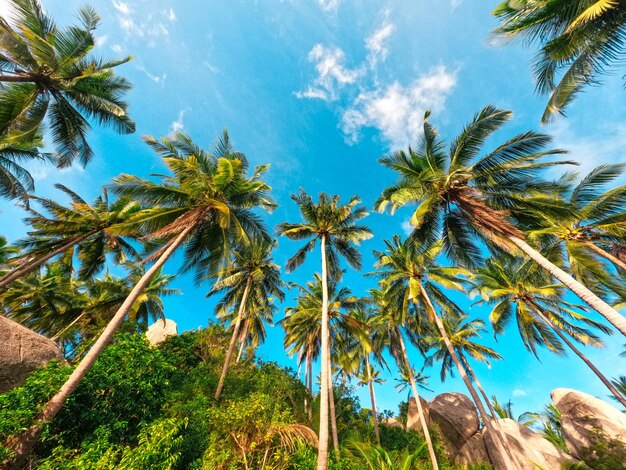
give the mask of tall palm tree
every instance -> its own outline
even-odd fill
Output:
[[[291,196],[299,208],[303,219],[303,223],[282,223],[277,226],[277,233],[293,240],[310,239],[288,262],[286,268],[289,273],[302,264],[307,254],[314,249],[319,239],[321,252],[322,282],[321,357],[320,424],[317,469],[327,470],[328,454],[329,359],[330,344],[329,337],[328,288],[329,270],[333,277],[339,275],[340,269],[338,255],[342,256],[352,268],[361,269],[361,255],[353,245],[373,236],[368,226],[358,225],[359,221],[368,215],[366,208],[359,205],[360,199],[352,197],[346,205],[340,205],[338,196],[329,197],[321,192],[317,204],[302,190],[299,194]]]
[[[241,361],[245,349],[255,351],[265,340],[267,335],[266,326],[274,327],[273,319],[277,309],[274,298],[268,298],[266,305],[258,305],[247,311],[245,316],[242,321],[242,329],[238,339],[239,347],[236,363]],[[229,314],[221,317],[222,321],[236,321],[236,317],[232,309]]]
[[[374,252],[376,259],[376,274],[388,288],[388,294],[407,312],[412,305],[419,316],[424,318],[437,329],[453,362],[472,397],[486,427],[493,437],[498,452],[510,468],[518,468],[518,464],[507,449],[506,443],[500,432],[497,433],[449,337],[443,322],[431,299],[433,299],[448,316],[457,317],[463,314],[461,310],[445,293],[441,287],[462,290],[467,272],[460,268],[439,266],[436,260],[443,250],[441,241],[432,245],[419,245],[413,240],[402,241],[399,236],[394,236],[391,241],[385,241],[386,248],[385,252]]]
[[[427,446],[433,470],[438,470],[439,466],[432,440],[427,424],[418,389],[417,378],[409,359],[401,327],[405,327],[411,320],[408,316],[408,311],[398,297],[391,292],[389,284],[382,284],[381,288],[369,290],[371,297],[377,308],[377,314],[379,327],[374,331],[374,342],[381,342],[386,345],[389,352],[395,360],[401,376],[408,379],[416,404],[422,430]],[[406,333],[410,332],[409,328],[405,328]],[[409,338],[415,337],[409,334]]]
[[[20,199],[23,203],[28,204],[28,193],[34,191],[35,187],[35,182],[32,176],[29,172],[23,165],[27,162],[34,160],[48,161],[54,159],[52,154],[39,152],[44,143],[38,138],[31,140],[24,139],[20,140],[15,139],[11,142],[4,140],[0,136],[0,197],[11,199]]]
[[[469,363],[467,357],[468,355],[477,361],[482,362],[490,366],[489,360],[503,358],[494,350],[475,341],[480,338],[481,333],[486,333],[484,320],[478,319],[469,320],[467,314],[459,317],[447,316],[442,319],[450,341],[462,365],[478,389],[488,407],[493,418],[498,416],[489,398]],[[435,350],[428,363],[432,366],[432,359],[436,359],[441,365],[440,377],[442,382],[445,381],[447,374],[454,375],[454,363],[442,336],[437,334],[433,331],[432,335],[428,337],[426,341],[432,344]]]
[[[541,48],[536,56],[533,70],[537,85],[538,93],[551,95],[541,121],[549,121],[556,113],[564,114],[564,110],[581,90],[587,85],[597,83],[600,76],[608,70],[617,68],[624,53],[623,36],[626,25],[626,7],[622,2],[614,0],[505,0],[494,10],[494,14],[501,19],[501,24],[495,31],[496,35],[510,40],[519,37],[523,38],[529,43],[538,43]]]
[[[38,0],[10,0],[13,11],[11,20],[0,17],[0,82],[3,86],[0,92],[0,140],[10,143],[32,140],[39,134],[46,116],[50,133],[58,152],[57,164],[61,167],[69,166],[76,158],[84,165],[91,159],[93,152],[86,139],[86,134],[90,128],[89,119],[93,119],[123,134],[135,132],[135,124],[127,113],[127,106],[122,97],[131,87],[130,82],[114,72],[114,68],[129,61],[130,56],[119,60],[103,60],[90,55],[95,43],[94,31],[101,20],[94,10],[88,7],[83,8],[77,13],[81,24],[59,29],[50,16],[44,12]]]
[[[226,355],[220,378],[215,393],[215,400],[219,400],[230,365],[231,360],[240,331],[241,324],[244,319],[246,311],[254,310],[255,306],[264,305],[269,302],[270,297],[275,297],[281,301],[284,299],[283,282],[280,278],[280,267],[273,263],[272,252],[275,244],[259,236],[258,240],[253,238],[250,243],[242,244],[234,248],[230,263],[219,272],[217,281],[210,290],[208,297],[223,292],[223,297],[216,307],[217,314],[234,306],[237,306],[237,315],[234,325],[232,335]]]
[[[477,285],[472,293],[481,295],[483,300],[478,302],[494,305],[489,318],[496,335],[503,332],[514,318],[526,349],[537,355],[536,346],[544,346],[556,353],[564,353],[561,341],[585,363],[621,403],[626,407],[626,400],[613,385],[587,357],[574,344],[570,338],[585,345],[602,346],[600,339],[590,330],[575,323],[577,321],[606,333],[611,332],[602,325],[575,311],[577,306],[563,300],[563,286],[551,284],[543,272],[537,270],[535,264],[504,256],[500,259],[491,259],[475,273],[472,282]]]
[[[138,281],[97,340],[55,396],[45,405],[36,422],[23,434],[11,440],[9,446],[15,456],[9,467],[16,468],[21,460],[26,457],[41,434],[43,423],[52,420],[91,367],[104,348],[108,345],[137,300],[151,280],[178,248],[186,244],[183,271],[195,270],[197,280],[205,279],[210,272],[217,273],[227,257],[232,242],[249,241],[251,237],[269,237],[262,223],[252,209],[259,208],[272,209],[275,205],[268,197],[270,187],[261,179],[268,165],[257,167],[251,177],[247,177],[248,163],[244,155],[233,150],[226,131],[212,153],[202,150],[187,136],[179,134],[172,140],[164,139],[160,142],[150,137],[146,138],[149,145],[161,156],[171,175],[160,175],[161,183],[127,174],[117,177],[113,188],[116,193],[141,201],[146,208],[126,222],[129,231],[134,232],[139,227],[153,240],[163,240],[163,244],[151,257],[157,260]]]
[[[32,272],[54,257],[62,255],[74,250],[81,265],[78,271],[79,277],[83,279],[90,278],[103,268],[107,254],[113,254],[116,263],[121,264],[138,258],[137,252],[118,231],[120,225],[139,212],[140,203],[127,196],[121,197],[114,201],[110,201],[106,189],[91,205],[76,193],[63,185],[54,185],[70,198],[70,204],[66,206],[54,200],[32,196],[50,215],[46,215],[29,208],[30,216],[25,219],[32,228],[25,239],[17,241],[16,245],[22,250],[19,256],[13,258],[12,263],[17,265],[0,278],[0,291],[18,278]],[[136,236],[136,231],[127,230],[126,234]]]
[[[541,161],[544,157],[561,153],[561,150],[544,150],[550,139],[546,135],[528,132],[515,136],[478,159],[478,155],[487,139],[511,118],[512,113],[488,105],[476,115],[446,151],[443,142],[428,121],[428,111],[425,116],[423,137],[415,148],[409,148],[408,152],[398,151],[379,160],[383,165],[398,173],[398,182],[384,191],[374,205],[380,211],[390,208],[391,212],[408,204],[418,204],[409,222],[414,227],[412,238],[430,243],[442,238],[445,252],[451,260],[469,268],[480,263],[482,252],[476,240],[481,238],[489,246],[495,245],[508,251],[519,250],[565,285],[590,306],[596,310],[626,336],[626,319],[593,292],[546,258],[526,242],[524,233],[513,221],[525,224],[536,223],[537,213],[553,216],[565,215],[572,210],[552,196],[558,183],[544,181],[541,177],[542,170],[565,162]]]
[[[603,192],[606,185],[620,176],[626,168],[626,164],[605,164],[597,167],[578,182],[564,185],[565,192],[562,196],[567,203],[577,211],[566,215],[570,216],[551,217],[545,214],[539,221],[539,227],[530,231],[530,237],[543,238],[547,237],[554,243],[563,243],[569,262],[569,268],[574,277],[600,295],[607,295],[614,292],[626,299],[626,284],[614,275],[604,261],[611,263],[617,269],[626,274],[626,263],[618,256],[626,238],[626,185],[621,185]],[[567,183],[578,180],[578,174],[565,174],[562,180]]]
[[[4,270],[4,269],[8,262],[18,255],[21,250],[17,247],[8,243],[8,241],[6,237],[0,235],[0,270]]]

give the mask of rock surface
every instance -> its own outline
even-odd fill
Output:
[[[581,455],[581,450],[592,445],[604,434],[604,439],[616,439],[626,442],[626,415],[608,403],[588,394],[575,390],[563,388],[553,390],[551,394],[552,400],[561,413],[563,435],[565,439],[570,453],[577,457]]]
[[[165,319],[163,320],[158,320],[148,328],[146,332],[146,336],[150,344],[150,345],[154,346],[160,343],[170,336],[178,336],[177,324],[173,321],[169,319]]]
[[[403,423],[399,420],[395,418],[387,418],[382,420],[382,424],[383,424],[389,427],[396,427],[404,429],[404,427]]]
[[[26,378],[33,370],[46,364],[53,359],[64,359],[62,354],[55,342],[11,320],[0,316],[0,394],[22,384]]]
[[[430,419],[437,424],[441,432],[444,446],[450,455],[456,455],[466,442],[478,431],[479,423],[477,412],[471,400],[465,395],[458,393],[445,393],[437,396],[433,399],[429,406]]]
[[[416,401],[414,397],[410,397],[409,402],[407,416],[407,429],[422,432],[422,426],[420,420]],[[431,425],[430,424],[429,402],[420,397],[420,401],[425,418],[427,426]]]
[[[522,470],[536,470],[540,468],[547,470],[557,470],[562,468],[564,463],[577,461],[573,457],[557,448],[539,434],[511,419],[501,419],[497,421],[506,437],[507,443],[514,457],[521,466]],[[504,462],[496,450],[493,439],[488,430],[483,430],[484,441],[490,460],[496,470],[508,470],[509,468]]]
[[[489,463],[490,461],[482,432],[478,432],[470,437],[467,441],[461,448],[455,458],[455,463],[459,465],[468,465],[480,463]]]

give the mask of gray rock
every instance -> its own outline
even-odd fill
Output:
[[[489,455],[486,448],[483,435],[481,431],[470,437],[467,441],[461,448],[455,457],[455,463],[459,465],[468,465],[482,463],[490,463]]]
[[[547,470],[560,470],[565,463],[578,461],[575,458],[557,448],[539,434],[511,419],[499,419],[498,422],[506,438],[507,445],[513,456],[521,466],[522,470],[536,470],[540,468]],[[485,445],[492,464],[496,470],[508,470],[509,468],[504,462],[494,446],[493,438],[486,428],[483,432]]]
[[[439,426],[444,446],[450,455],[456,455],[466,442],[478,431],[479,425],[478,415],[474,405],[468,397],[459,393],[445,393],[437,396],[433,399],[429,406],[430,419]]]
[[[62,354],[55,342],[9,319],[0,316],[0,393],[7,391],[22,384],[30,373],[35,369],[43,366],[53,359],[64,359]]]
[[[169,319],[164,319],[162,320],[158,320],[149,327],[146,332],[146,336],[151,346],[155,346],[163,341],[168,337],[173,336],[178,336],[177,324],[173,321]]]
[[[407,429],[422,432],[422,427],[418,412],[417,403],[414,397],[409,397],[407,417]],[[420,401],[424,415],[425,415],[426,425],[429,426],[430,424],[429,404],[427,401],[420,397]]]
[[[552,400],[561,413],[562,429],[569,451],[572,455],[580,457],[581,450],[592,445],[599,440],[608,439],[615,439],[626,442],[626,415],[606,402],[588,394],[575,390],[563,388],[557,388],[551,394]]]

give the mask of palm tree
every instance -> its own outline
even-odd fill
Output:
[[[19,254],[20,250],[18,247],[9,244],[7,238],[3,236],[0,236],[0,270],[3,270],[7,263]]]
[[[616,389],[623,395],[621,396],[626,396],[626,376],[622,375],[617,378],[618,379],[613,379],[611,382]],[[613,398],[613,399],[619,401],[613,396],[610,397]]]
[[[539,94],[551,94],[541,121],[547,122],[557,113],[564,114],[564,110],[585,85],[597,83],[601,74],[620,65],[620,58],[624,53],[622,37],[626,20],[626,8],[621,2],[613,0],[573,0],[569,1],[557,0],[532,1],[527,0],[505,0],[494,10],[494,14],[501,19],[501,24],[495,31],[496,35],[510,40],[521,36],[529,43],[535,42],[542,46],[536,56],[533,68]]]
[[[329,197],[321,192],[317,205],[303,190],[299,194],[291,196],[299,208],[303,219],[303,223],[282,223],[277,226],[277,233],[293,240],[310,239],[288,262],[286,268],[289,273],[302,264],[307,254],[314,249],[318,240],[320,240],[322,272],[321,360],[320,425],[317,469],[323,470],[327,469],[328,453],[329,359],[330,344],[329,336],[328,287],[329,271],[334,278],[340,273],[338,254],[342,256],[354,269],[361,269],[361,255],[353,245],[372,237],[371,230],[366,226],[356,223],[368,215],[366,208],[358,205],[361,201],[356,197],[352,197],[347,205],[340,205],[338,196]]]
[[[208,295],[209,296],[222,292],[224,296],[216,307],[216,314],[226,310],[232,306],[237,306],[237,315],[234,325],[231,340],[226,355],[222,371],[215,394],[215,400],[219,400],[230,365],[231,360],[240,331],[241,324],[245,316],[245,312],[261,305],[266,305],[272,296],[282,301],[284,298],[283,283],[280,278],[280,267],[273,263],[272,252],[275,244],[263,238],[252,239],[250,243],[238,246],[233,250],[231,262],[219,272],[217,281],[213,286]]]
[[[406,449],[402,452],[389,452],[379,446],[374,446],[360,442],[354,441],[349,443],[349,450],[354,457],[363,467],[360,468],[371,470],[410,470],[418,467],[419,463],[419,459],[423,450],[423,445],[411,453]]]
[[[0,139],[6,143],[24,143],[33,140],[39,134],[46,115],[50,133],[59,153],[57,162],[60,167],[68,166],[77,158],[84,166],[91,159],[93,152],[86,139],[90,118],[123,134],[135,132],[135,124],[127,113],[127,105],[123,100],[123,95],[132,87],[129,81],[113,72],[114,68],[129,61],[130,57],[119,60],[104,60],[89,56],[95,44],[94,32],[100,21],[98,14],[89,7],[82,8],[78,13],[80,24],[61,29],[54,22],[43,10],[38,0],[11,0],[13,15],[12,22],[0,17],[0,82],[4,85],[0,94]]]
[[[20,255],[10,260],[17,266],[0,278],[0,291],[18,278],[32,272],[54,257],[67,253],[74,249],[81,264],[78,274],[81,279],[90,278],[103,268],[107,254],[113,254],[116,263],[121,264],[139,257],[136,251],[118,231],[120,225],[128,220],[140,210],[140,204],[129,197],[121,197],[110,203],[106,189],[91,205],[73,191],[60,184],[56,185],[71,201],[67,207],[51,199],[30,196],[48,212],[48,216],[29,208],[30,216],[25,219],[32,228],[27,237],[15,243],[22,250]],[[136,231],[127,230],[126,234],[136,236]]]
[[[28,193],[34,191],[35,186],[33,177],[23,165],[26,162],[37,159],[44,161],[52,160],[53,156],[47,153],[43,153],[39,150],[43,145],[42,139],[37,138],[33,141],[24,140],[19,142],[16,138],[13,142],[4,141],[0,136],[0,196],[9,199],[19,198],[23,203],[28,204]]]
[[[430,246],[423,244],[419,246],[415,241],[410,239],[403,242],[399,236],[394,236],[391,241],[385,241],[386,248],[385,252],[374,252],[376,259],[375,267],[378,271],[375,274],[388,289],[388,293],[403,310],[408,311],[411,306],[416,310],[416,317],[426,318],[431,325],[435,325],[453,362],[472,397],[486,427],[493,437],[498,452],[511,468],[518,468],[517,463],[508,450],[501,434],[496,432],[486,411],[448,335],[442,319],[436,310],[431,298],[435,300],[448,316],[463,316],[462,311],[443,291],[440,287],[462,290],[467,272],[460,268],[439,266],[436,261],[442,250],[442,243],[438,242]]]
[[[246,347],[253,352],[257,349],[260,344],[264,343],[267,335],[265,325],[272,327],[274,326],[273,319],[277,309],[274,298],[268,298],[266,305],[255,306],[246,312],[246,316],[242,320],[242,329],[238,339],[239,347],[236,363],[239,363],[243,356],[244,350]],[[236,321],[236,317],[233,309],[226,315],[220,318],[225,321]]]
[[[10,466],[17,467],[20,460],[26,457],[41,434],[44,423],[54,418],[69,396],[76,388],[104,348],[108,345],[137,300],[151,280],[178,248],[186,244],[183,271],[195,270],[197,280],[205,279],[210,272],[217,273],[227,257],[232,241],[240,243],[254,237],[269,237],[259,218],[252,211],[256,208],[272,209],[275,205],[268,197],[269,186],[260,179],[268,166],[257,166],[251,177],[247,177],[248,163],[244,155],[234,151],[226,131],[211,153],[203,150],[191,141],[189,137],[179,134],[173,140],[164,139],[160,142],[151,137],[145,138],[150,146],[161,156],[172,175],[160,175],[161,183],[127,174],[116,177],[113,189],[116,193],[141,201],[146,208],[125,222],[129,231],[134,232],[139,227],[153,240],[164,240],[163,244],[151,257],[155,262],[138,281],[97,340],[58,392],[44,407],[35,424],[8,444],[15,456]]]
[[[481,247],[475,242],[480,238],[490,247],[496,246],[511,251],[518,249],[570,289],[585,302],[597,311],[626,336],[626,319],[593,292],[546,258],[525,241],[525,234],[513,224],[513,219],[525,224],[536,223],[537,215],[564,216],[572,210],[552,196],[558,183],[542,181],[541,172],[546,168],[568,162],[540,161],[544,157],[561,153],[561,150],[543,150],[550,140],[546,135],[528,132],[515,136],[481,158],[477,157],[485,141],[511,117],[513,113],[488,106],[477,114],[450,146],[449,152],[445,152],[443,143],[425,115],[424,135],[416,148],[409,148],[408,152],[399,151],[381,159],[380,163],[400,174],[397,183],[385,190],[374,205],[380,212],[389,207],[392,213],[398,208],[410,204],[418,205],[410,220],[413,230],[412,238],[431,243],[441,237],[446,255],[453,261],[467,267],[478,266],[482,257]]]
[[[395,360],[402,377],[408,379],[416,404],[422,430],[428,449],[433,470],[438,470],[439,466],[418,391],[418,378],[410,363],[401,327],[412,321],[407,316],[408,311],[398,297],[392,294],[388,284],[383,284],[380,289],[370,289],[370,294],[377,308],[378,323],[381,327],[376,329],[374,334],[375,342],[381,342],[386,345],[389,352]],[[408,336],[413,340],[415,336]]]
[[[547,236],[555,243],[563,242],[569,261],[569,268],[574,277],[600,295],[607,295],[612,291],[618,293],[622,298],[626,298],[626,284],[616,279],[607,265],[601,261],[605,260],[626,274],[626,264],[618,255],[626,237],[626,185],[622,185],[603,192],[604,186],[619,177],[626,168],[626,164],[606,164],[597,167],[582,179],[577,184],[565,184],[564,202],[577,210],[568,217],[551,217],[547,214],[539,220],[539,227],[530,232],[531,237],[540,239]],[[562,179],[565,183],[569,183],[578,179],[578,175],[574,173],[565,175]]]
[[[462,365],[478,389],[489,409],[492,417],[496,418],[497,414],[492,405],[491,401],[479,381],[468,361],[467,356],[471,357],[475,360],[486,364],[490,367],[489,359],[503,359],[495,350],[475,342],[481,334],[486,332],[484,320],[478,319],[469,320],[467,314],[459,317],[445,316],[442,320],[450,341]],[[427,340],[434,346],[435,351],[429,362],[432,366],[432,359],[436,359],[441,365],[440,377],[443,382],[449,372],[452,377],[454,373],[453,367],[454,362],[441,335],[437,335],[433,333]]]
[[[595,374],[619,401],[626,406],[626,400],[599,370],[574,344],[569,337],[585,345],[602,346],[600,339],[591,331],[574,323],[578,321],[593,328],[597,328],[606,333],[611,332],[602,325],[576,312],[576,305],[563,300],[563,289],[561,285],[550,284],[545,273],[537,270],[534,264],[509,257],[489,260],[484,267],[479,269],[471,281],[477,285],[472,294],[479,294],[483,300],[478,302],[494,305],[489,318],[496,335],[503,332],[505,327],[515,318],[523,343],[527,349],[537,355],[536,346],[544,346],[556,353],[564,353],[561,341],[567,345]]]

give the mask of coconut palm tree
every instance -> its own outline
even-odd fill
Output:
[[[399,236],[394,236],[391,241],[385,241],[386,248],[384,252],[375,252],[375,274],[388,289],[388,293],[407,312],[412,305],[415,309],[416,316],[424,318],[437,329],[453,362],[472,397],[486,427],[494,439],[497,450],[510,468],[518,468],[518,464],[508,450],[501,433],[497,433],[451,341],[445,328],[444,323],[431,299],[435,301],[447,316],[458,317],[463,315],[461,310],[445,293],[441,287],[462,290],[468,273],[462,268],[438,266],[436,259],[442,252],[443,245],[440,241],[432,245],[419,244],[410,239],[403,242]]]
[[[407,379],[416,402],[417,409],[421,427],[427,446],[433,470],[438,470],[439,466],[430,433],[427,424],[418,389],[418,381],[419,377],[411,366],[401,328],[406,326],[412,319],[408,317],[408,311],[398,297],[390,293],[390,286],[385,283],[378,288],[370,290],[370,295],[377,309],[378,323],[381,327],[376,329],[373,336],[375,342],[385,344],[390,354],[395,360],[401,376]],[[405,328],[405,333],[410,333],[410,328]],[[409,338],[414,339],[414,335],[409,334]]]
[[[96,58],[90,54],[95,44],[94,32],[101,19],[94,10],[88,7],[80,9],[78,15],[81,24],[59,29],[50,16],[44,12],[38,0],[10,0],[12,8],[12,19],[0,18],[0,109],[0,139],[5,143],[24,143],[33,140],[40,132],[47,116],[48,129],[58,152],[57,164],[61,167],[69,166],[77,158],[84,166],[91,159],[93,152],[85,137],[90,127],[89,118],[124,134],[135,132],[135,124],[127,113],[127,106],[122,97],[131,87],[130,82],[114,72],[114,68],[129,61],[130,57],[117,60],[107,60]]]
[[[620,176],[626,168],[626,164],[604,164],[596,168],[579,181],[577,173],[567,174],[562,178],[566,191],[561,196],[565,202],[577,210],[566,217],[551,217],[545,214],[539,221],[539,227],[529,232],[529,238],[543,238],[548,237],[551,242],[563,244],[569,261],[569,269],[576,278],[598,294],[604,296],[614,292],[626,299],[626,284],[613,274],[606,262],[611,263],[619,271],[626,274],[626,262],[619,258],[626,239],[626,185],[622,185],[603,191],[606,185]]]
[[[15,242],[22,252],[11,260],[16,266],[0,278],[0,291],[18,278],[34,271],[51,259],[74,250],[80,263],[78,275],[81,279],[91,278],[104,267],[107,254],[112,254],[116,263],[121,264],[138,259],[137,252],[118,231],[119,226],[140,210],[139,202],[125,196],[110,202],[106,189],[91,205],[75,192],[60,184],[54,185],[70,198],[70,204],[66,206],[51,199],[30,196],[50,214],[46,215],[29,208],[30,216],[25,219],[32,228],[25,239]],[[127,230],[126,234],[136,237],[137,231]]]
[[[317,469],[326,470],[328,459],[328,442],[329,370],[328,366],[330,346],[328,300],[328,288],[329,272],[334,277],[338,276],[340,271],[339,255],[343,257],[349,265],[356,269],[361,269],[361,255],[353,245],[373,236],[368,226],[358,225],[359,221],[368,215],[366,208],[359,205],[360,201],[357,197],[352,197],[346,205],[340,205],[338,196],[330,197],[321,192],[317,204],[303,191],[291,197],[299,207],[303,219],[303,223],[282,223],[277,226],[277,233],[293,240],[310,239],[288,262],[286,268],[289,273],[302,264],[308,253],[313,250],[319,239],[321,251],[322,281],[321,356],[320,426]]]
[[[138,281],[97,340],[61,388],[44,407],[35,424],[8,444],[15,457],[8,466],[15,468],[26,457],[41,434],[43,424],[54,417],[91,367],[104,348],[108,345],[137,300],[151,280],[179,247],[185,246],[183,271],[195,270],[197,280],[205,279],[210,272],[217,273],[227,257],[233,241],[241,243],[253,237],[269,237],[261,221],[253,211],[256,208],[272,209],[276,205],[268,197],[270,187],[261,179],[268,165],[256,167],[251,177],[247,177],[248,163],[244,155],[233,150],[228,134],[225,131],[212,153],[201,149],[187,136],[179,134],[173,139],[157,140],[151,137],[146,138],[149,145],[160,155],[171,174],[160,176],[160,182],[125,174],[116,178],[113,190],[120,195],[141,201],[146,208],[125,222],[128,231],[133,233],[139,228],[152,240],[163,240],[162,246],[154,252],[148,260],[157,260]]]
[[[563,300],[563,286],[551,284],[544,272],[538,270],[534,264],[502,255],[502,259],[491,259],[473,275],[472,281],[476,286],[472,293],[480,295],[483,299],[477,303],[487,303],[493,306],[489,319],[496,335],[502,333],[514,318],[525,347],[537,356],[537,346],[544,346],[553,352],[562,354],[564,350],[561,341],[586,364],[620,402],[626,406],[626,400],[613,385],[587,357],[574,345],[573,340],[585,345],[602,346],[600,339],[593,331],[574,322],[580,322],[587,327],[596,328],[605,333],[611,332],[603,325],[588,318],[576,311],[578,306]]]
[[[375,208],[381,212],[388,208],[393,212],[400,207],[410,204],[418,204],[410,220],[413,230],[412,238],[429,243],[441,238],[446,255],[454,262],[469,267],[480,265],[483,252],[477,242],[480,238],[489,246],[496,246],[510,252],[519,250],[570,289],[586,303],[597,311],[626,336],[626,319],[593,292],[546,258],[526,241],[524,232],[514,224],[515,220],[522,225],[535,223],[539,213],[553,217],[564,216],[574,210],[552,196],[558,183],[544,181],[541,177],[542,170],[565,162],[541,160],[547,156],[559,154],[561,150],[544,150],[550,139],[546,135],[528,132],[513,137],[482,157],[477,157],[486,140],[512,117],[512,113],[488,105],[476,115],[446,151],[443,142],[428,121],[428,111],[425,116],[423,137],[415,148],[409,148],[408,152],[398,151],[379,160],[383,165],[398,173],[399,179],[394,185],[386,189],[375,203]]]
[[[0,236],[0,270],[4,270],[4,269],[8,262],[19,254],[20,250],[19,248],[13,245],[9,244],[7,238],[3,236]]]
[[[267,334],[265,326],[274,327],[273,321],[277,308],[274,298],[269,298],[265,305],[255,306],[246,312],[246,316],[242,319],[242,329],[238,339],[239,347],[236,363],[239,363],[243,356],[244,350],[252,351],[251,356],[253,356],[256,349],[265,341]],[[220,318],[224,321],[230,321],[233,326],[236,319],[235,311],[230,309],[229,313]]]
[[[538,43],[541,48],[536,56],[533,68],[538,93],[551,95],[542,118],[543,123],[551,120],[557,113],[564,114],[564,110],[581,90],[587,85],[597,83],[601,75],[609,70],[619,67],[621,58],[624,54],[623,35],[626,24],[626,6],[621,2],[613,0],[541,0],[504,0],[494,11],[494,15],[500,18],[501,24],[495,31],[496,36],[508,39],[523,38],[529,43]]]
[[[484,321],[478,318],[470,320],[467,314],[459,317],[451,316],[445,316],[442,320],[445,329],[448,334],[449,340],[466,372],[478,389],[488,407],[493,418],[498,417],[489,398],[469,363],[467,357],[471,357],[475,360],[486,364],[490,367],[490,360],[502,359],[502,356],[493,349],[475,342],[480,338],[481,334],[486,332]],[[441,366],[440,376],[442,383],[448,374],[454,376],[454,362],[442,337],[434,332],[426,339],[435,350],[429,361],[430,366],[434,358]]]
[[[227,311],[232,306],[237,306],[237,315],[234,325],[231,340],[226,355],[221,375],[215,393],[215,400],[219,400],[230,365],[231,360],[240,332],[241,323],[244,319],[246,311],[254,310],[254,308],[268,303],[270,297],[275,297],[281,301],[284,299],[283,282],[280,278],[280,267],[273,263],[272,253],[275,243],[260,237],[246,244],[242,244],[233,249],[230,263],[219,272],[217,280],[207,295],[209,297],[218,293],[223,293],[223,297],[216,307],[216,313],[219,318],[221,312]]]
[[[28,193],[34,191],[35,187],[34,180],[30,173],[23,165],[27,162],[34,160],[49,161],[53,159],[53,154],[39,152],[43,144],[40,138],[36,138],[33,140],[19,140],[15,139],[11,142],[0,139],[0,197],[11,199],[20,199],[23,203],[28,204]]]

